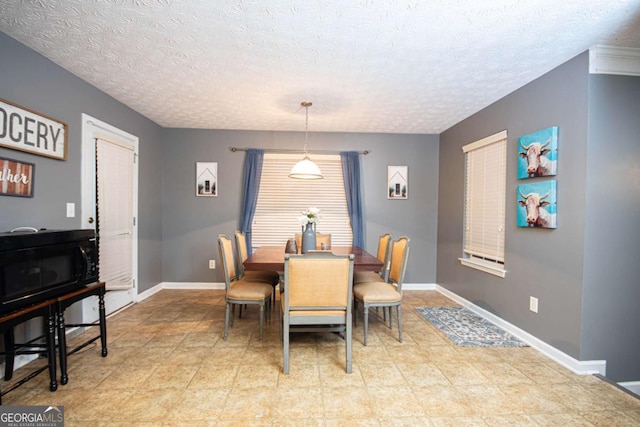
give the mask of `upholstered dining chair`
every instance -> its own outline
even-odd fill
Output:
[[[392,239],[391,234],[387,233],[379,237],[377,253],[377,259],[383,263],[382,268],[378,271],[358,271],[354,272],[354,284],[369,282],[385,282],[388,278],[389,265],[391,252],[391,243]]]
[[[322,250],[322,243],[325,243],[329,249],[331,246],[331,234],[328,234],[316,232],[316,250]],[[296,244],[299,251],[301,250],[302,246],[302,233],[296,233],[295,236]]]
[[[319,250],[327,250],[331,248],[331,234],[319,233],[318,231],[316,234],[316,249]],[[323,248],[323,243],[326,247],[327,248]]]
[[[258,305],[260,310],[259,325],[259,339],[262,340],[263,336],[265,313],[265,306],[268,308],[273,291],[273,287],[267,283],[256,281],[250,281],[239,279],[236,273],[236,268],[231,239],[224,235],[218,235],[218,241],[219,253],[224,275],[225,283],[225,322],[223,338],[227,340],[229,327],[233,322],[232,305]]]
[[[234,234],[236,244],[237,256],[237,265],[238,277],[243,280],[250,281],[267,283],[273,287],[273,301],[274,307],[276,300],[276,294],[275,290],[280,282],[280,274],[276,271],[245,271],[243,262],[247,259],[249,255],[246,242],[245,234],[240,231],[236,230]]]
[[[303,255],[285,254],[285,272],[284,297],[281,302],[281,320],[284,361],[284,373],[289,374],[290,332],[314,332],[319,331],[344,333],[346,360],[346,373],[352,373],[352,280],[354,261],[354,255],[336,255],[326,251],[311,251]]]
[[[409,251],[409,238],[405,236],[391,242],[391,259],[388,280],[383,282],[378,281],[359,283],[354,285],[354,312],[357,318],[357,308],[358,302],[363,302],[364,322],[364,345],[367,345],[369,317],[369,307],[376,307],[389,308],[389,327],[393,328],[393,317],[391,308],[396,307],[398,325],[399,341],[402,342],[402,319],[401,314],[402,292],[402,286],[404,279]]]

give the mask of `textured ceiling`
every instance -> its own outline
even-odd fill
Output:
[[[287,0],[251,1],[243,0],[0,0],[0,30],[164,127],[270,130],[304,130],[304,109],[299,108],[301,100],[314,102],[309,111],[309,131],[330,131],[398,133],[438,133],[596,44],[640,47],[640,0],[311,0],[307,1]]]

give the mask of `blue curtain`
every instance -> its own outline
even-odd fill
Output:
[[[364,229],[362,207],[361,174],[360,171],[360,155],[356,152],[340,152],[347,205],[350,219],[353,237],[353,245],[364,248]]]
[[[256,208],[259,189],[264,155],[264,150],[256,149],[247,149],[245,160],[245,164],[243,186],[244,192],[242,201],[241,222],[241,230],[245,235],[248,253],[251,254],[251,250],[252,246],[251,241],[251,227]]]

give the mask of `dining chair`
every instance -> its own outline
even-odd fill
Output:
[[[386,282],[388,278],[388,274],[390,266],[389,265],[391,253],[391,243],[392,239],[391,234],[387,233],[379,237],[379,240],[377,252],[377,259],[383,263],[383,265],[379,271],[358,271],[354,272],[354,284],[370,282]]]
[[[328,234],[316,232],[316,249],[319,250],[327,250],[331,248],[331,234]],[[327,247],[323,248],[323,243]]]
[[[359,301],[363,303],[364,321],[364,345],[367,346],[369,315],[369,307],[376,307],[389,308],[389,328],[393,328],[393,321],[392,308],[396,307],[398,325],[399,341],[402,342],[402,319],[401,314],[402,292],[402,286],[404,279],[409,251],[409,237],[403,236],[396,240],[391,242],[391,257],[389,273],[387,281],[380,282],[380,281],[360,283],[354,285],[354,312],[357,318],[357,306]]]
[[[301,253],[302,247],[302,233],[295,233],[295,236],[296,246],[298,250],[298,253]]]
[[[327,234],[316,232],[316,250],[322,250],[322,243],[325,243],[330,250],[331,246],[331,234]],[[295,236],[296,244],[299,251],[301,250],[302,246],[302,233],[296,233]]]
[[[246,271],[244,268],[244,262],[248,257],[248,251],[246,241],[245,234],[240,231],[236,230],[234,234],[236,244],[237,256],[237,264],[238,278],[247,281],[267,283],[273,287],[273,301],[274,307],[276,302],[276,288],[280,282],[280,274],[276,271]]]
[[[233,251],[232,242],[230,238],[221,234],[218,238],[219,255],[222,263],[225,282],[225,322],[223,338],[227,340],[229,326],[233,324],[233,319],[232,306],[237,305],[258,305],[260,310],[259,321],[259,339],[262,340],[263,335],[265,312],[265,306],[268,308],[273,291],[272,286],[267,283],[256,281],[250,281],[239,279],[236,273],[236,268]]]
[[[289,375],[289,360],[290,332],[340,332],[344,334],[347,373],[352,373],[352,280],[354,261],[354,255],[336,255],[327,251],[311,251],[303,255],[285,254],[285,270],[284,297],[281,302],[281,321],[284,361],[284,373]]]

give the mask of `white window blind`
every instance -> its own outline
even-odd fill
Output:
[[[463,147],[465,154],[465,218],[463,264],[470,265],[464,261],[471,261],[481,267],[479,268],[492,273],[504,276],[505,207],[506,189],[506,166],[507,132],[503,131]]]
[[[307,180],[294,179],[287,177],[291,169],[303,157],[299,154],[265,153],[257,205],[252,227],[252,243],[254,247],[264,245],[285,245],[288,239],[294,238],[295,233],[301,233],[301,227],[297,219],[303,211],[314,206],[321,210],[321,218],[317,226],[316,232],[331,234],[331,244],[335,246],[348,246],[352,244],[352,235],[346,202],[340,155],[311,155],[312,159],[319,167],[325,179]]]
[[[106,288],[112,290],[132,288],[133,283],[133,198],[132,194],[133,182],[132,166],[134,159],[134,152],[132,147],[98,138],[96,142],[97,188],[98,231],[99,279],[106,283]]]

